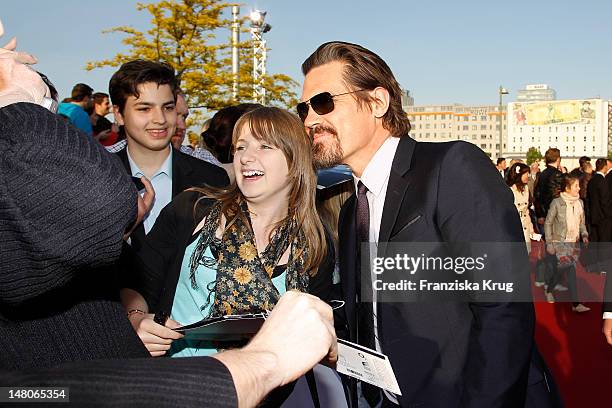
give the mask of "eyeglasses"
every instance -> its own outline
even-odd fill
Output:
[[[299,103],[297,106],[297,111],[299,116],[302,121],[305,121],[309,111],[309,105],[318,115],[324,115],[333,111],[335,107],[333,99],[336,97],[351,94],[362,91],[365,89],[360,89],[352,91],[333,95],[329,92],[320,93],[312,97],[307,101]]]

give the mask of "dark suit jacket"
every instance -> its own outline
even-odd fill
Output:
[[[222,168],[201,160],[195,158],[181,152],[173,148],[172,165],[172,199],[186,189],[196,186],[209,185],[215,187],[223,187],[229,184],[229,179],[226,171]],[[141,223],[132,233],[130,237],[132,247],[138,250],[145,236],[144,227]],[[129,175],[132,175],[127,154],[127,149],[123,149],[115,153],[120,159]]]
[[[610,277],[612,274],[608,272],[606,276],[606,280],[604,288],[604,295],[603,312],[612,312],[612,278]]]
[[[603,312],[612,312],[612,274],[609,270],[606,276],[606,280],[604,286],[604,295]],[[612,207],[611,209],[612,201],[609,199],[612,198],[612,172],[607,173],[605,178],[606,186],[605,190],[608,194],[608,200],[605,207],[607,211],[605,213],[608,218],[607,228],[612,228]],[[607,238],[612,237],[612,231],[610,231]],[[605,245],[609,247],[610,243],[608,241]]]
[[[610,272],[606,275],[606,279],[604,287],[604,298],[603,307],[602,305],[603,312],[612,312],[612,280]]]
[[[427,303],[415,302],[377,303],[378,334],[383,352],[388,355],[402,391],[399,401],[402,407],[424,406],[431,407],[520,407],[524,405],[533,345],[534,315],[532,303],[476,303],[439,301]],[[483,152],[471,144],[461,142],[439,143],[420,143],[405,135],[400,140],[393,162],[387,189],[379,237],[379,256],[394,256],[385,252],[385,242],[524,242],[523,233],[511,192]],[[350,341],[356,341],[356,265],[355,198],[354,194],[342,208],[339,221],[340,249],[340,272]],[[493,261],[498,268],[508,268],[510,255],[502,255]],[[526,268],[524,276],[513,276],[516,284],[529,287],[529,274]],[[530,382],[541,382],[545,378],[535,370]],[[352,404],[356,394],[353,382],[349,394]],[[526,265],[526,253],[523,248],[523,257]]]
[[[590,225],[598,225],[604,223],[608,217],[609,195],[608,187],[605,179],[602,175],[595,173],[587,185],[587,199],[589,207],[590,221]]]
[[[604,212],[607,218],[612,222],[612,171],[607,172],[607,173],[604,178],[605,182],[605,191],[607,195],[608,200],[605,206],[605,210]]]
[[[548,210],[553,198],[553,193],[552,184],[555,177],[559,177],[562,173],[557,169],[549,165],[547,165],[545,170],[541,172],[535,190],[535,195],[534,195],[536,215],[539,218],[546,218]]]

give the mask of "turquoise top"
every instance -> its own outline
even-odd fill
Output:
[[[77,128],[84,132],[89,136],[93,136],[93,131],[91,123],[89,116],[86,112],[81,106],[69,102],[67,103],[60,103],[58,107],[58,114],[67,117],[70,122]]]
[[[182,264],[171,313],[171,318],[183,325],[195,323],[209,316],[210,308],[214,301],[214,296],[212,296],[208,305],[201,311],[200,307],[207,304],[207,299],[216,276],[216,267],[211,268],[200,264],[196,272],[197,290],[191,286],[189,262],[197,244],[197,238],[186,248]],[[167,355],[173,357],[209,356],[216,353],[217,349],[209,343],[201,341],[190,341],[182,339],[173,341],[171,348]],[[285,292],[285,271],[271,280],[281,296]],[[213,258],[211,250],[207,246],[204,256]]]

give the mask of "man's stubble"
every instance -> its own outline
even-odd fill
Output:
[[[314,136],[318,133],[327,133],[330,137],[326,138],[324,142],[313,142],[313,158],[316,169],[329,168],[341,164],[342,164],[344,155],[337,133],[333,128],[325,126],[317,126],[310,130],[310,134],[314,141]]]

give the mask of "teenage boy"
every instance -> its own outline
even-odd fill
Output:
[[[127,142],[127,147],[116,153],[123,163],[128,173],[135,177],[145,177],[150,180],[155,192],[155,200],[153,206],[141,226],[131,234],[131,245],[137,248],[152,227],[162,208],[169,203],[174,196],[190,187],[204,185],[223,187],[229,182],[226,172],[221,168],[182,153],[171,146],[171,139],[175,132],[177,123],[176,100],[179,86],[173,69],[167,64],[143,60],[135,60],[123,64],[110,80],[109,91],[116,120],[119,124],[124,126]]]

